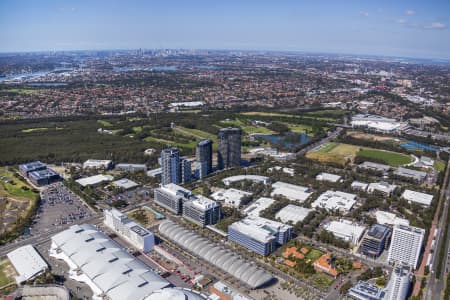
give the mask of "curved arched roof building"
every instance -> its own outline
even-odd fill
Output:
[[[173,222],[168,220],[167,220],[160,224],[159,229],[160,233],[167,238],[193,254],[216,266],[236,278],[243,282],[252,288],[258,288],[266,285],[275,279],[270,273],[244,260],[232,252],[219,246]]]

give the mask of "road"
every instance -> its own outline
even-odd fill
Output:
[[[306,147],[300,150],[295,154],[299,155],[303,155],[307,153],[309,151],[325,143],[326,143],[335,138],[340,134],[343,129],[344,128],[338,127],[336,130],[331,133],[321,140]]]
[[[430,271],[430,275],[427,281],[425,300],[435,300],[440,299],[441,294],[444,284],[446,265],[441,268],[441,273],[438,277],[436,274],[438,262],[439,252],[435,250],[435,255],[433,255],[432,262],[432,267]],[[437,219],[433,220],[433,224],[439,224],[442,226],[447,218],[448,210],[450,199],[450,182],[448,178],[450,170],[450,160],[448,163],[446,175],[444,180],[444,184],[447,184],[447,187],[442,189],[440,201],[444,201],[443,209],[444,209],[440,220],[437,223]],[[449,237],[444,237],[445,232],[445,228],[439,227],[439,233],[437,237],[436,236],[435,249],[437,250],[441,249],[441,244],[442,242],[446,243],[445,252],[445,256],[446,258],[449,248]],[[433,233],[430,231],[429,239],[433,237]],[[423,260],[427,259],[424,254]],[[443,206],[441,204],[438,208]],[[444,260],[446,263],[447,259]]]
[[[43,233],[27,236],[29,237],[22,237],[14,241],[0,247],[0,257],[4,256],[9,252],[17,248],[28,244],[37,245],[44,243],[50,240],[51,236],[52,236],[68,228],[73,225],[78,224],[88,224],[98,225],[103,222],[103,215],[99,214],[94,216],[90,218],[79,220],[70,224],[60,225],[53,228]],[[121,212],[127,212],[141,206],[149,205],[150,201],[146,201],[134,206],[128,207]]]

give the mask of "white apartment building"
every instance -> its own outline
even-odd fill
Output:
[[[424,238],[425,230],[420,228],[410,226],[400,225],[395,225],[393,229],[392,237],[388,255],[388,263],[402,263],[407,265],[416,270],[418,263],[420,254],[423,240]]]

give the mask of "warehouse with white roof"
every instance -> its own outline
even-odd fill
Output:
[[[307,200],[312,194],[307,187],[300,186],[287,183],[279,181],[273,184],[272,185],[273,190],[274,189],[271,194],[271,197],[278,196],[282,196],[292,201],[296,201],[300,203],[301,203]]]
[[[93,300],[100,300],[106,299],[115,300],[134,300],[167,299],[159,296],[160,294],[177,296],[168,299],[199,300],[208,298],[192,291],[176,288],[169,288],[170,283],[158,275],[145,264],[127,252],[119,245],[97,229],[94,225],[85,224],[81,225],[73,225],[68,229],[53,236],[51,240],[50,256],[64,261],[70,266],[69,277],[77,281],[86,283],[93,291]]]
[[[100,174],[98,175],[91,176],[89,177],[83,178],[76,180],[77,183],[84,187],[89,186],[93,186],[99,184],[103,182],[111,181],[115,178],[111,177],[113,176]]]
[[[48,269],[48,265],[41,256],[35,249],[32,245],[26,245],[12,251],[7,254],[9,260],[18,274],[15,278],[17,285],[21,283],[34,278],[43,273]]]
[[[328,190],[320,195],[311,205],[314,208],[325,208],[326,210],[330,210],[349,211],[353,207],[356,202],[357,196],[354,194],[337,191]]]
[[[252,195],[252,193],[247,192],[240,190],[232,188],[228,189],[221,189],[217,191],[210,195],[211,198],[217,201],[222,203],[225,206],[234,207],[238,208],[241,204],[241,200]]]
[[[312,210],[307,208],[302,207],[289,204],[285,207],[280,210],[275,216],[275,218],[279,219],[284,223],[292,222],[292,224],[295,224],[299,222],[302,222]]]
[[[326,181],[335,183],[341,180],[341,176],[338,175],[325,172],[322,172],[316,176],[316,180],[321,181]]]
[[[401,197],[411,203],[412,202],[422,205],[426,206],[430,206],[433,199],[433,195],[406,189],[403,193]]]
[[[266,185],[269,183],[270,179],[269,177],[256,175],[239,175],[235,176],[232,176],[225,178],[222,180],[224,184],[228,186],[229,185],[232,183],[241,181],[246,180],[252,181],[255,182],[261,182]]]
[[[393,213],[388,212],[379,210],[378,209],[375,213],[375,217],[377,221],[378,224],[387,225],[404,225],[409,226],[409,221],[406,219],[398,217]]]

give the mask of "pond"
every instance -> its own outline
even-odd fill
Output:
[[[256,139],[261,139],[266,141],[274,145],[279,145],[285,148],[295,148],[299,146],[303,145],[309,142],[311,138],[307,135],[303,133],[289,133],[285,135],[271,135],[259,134],[255,134],[252,136]]]

